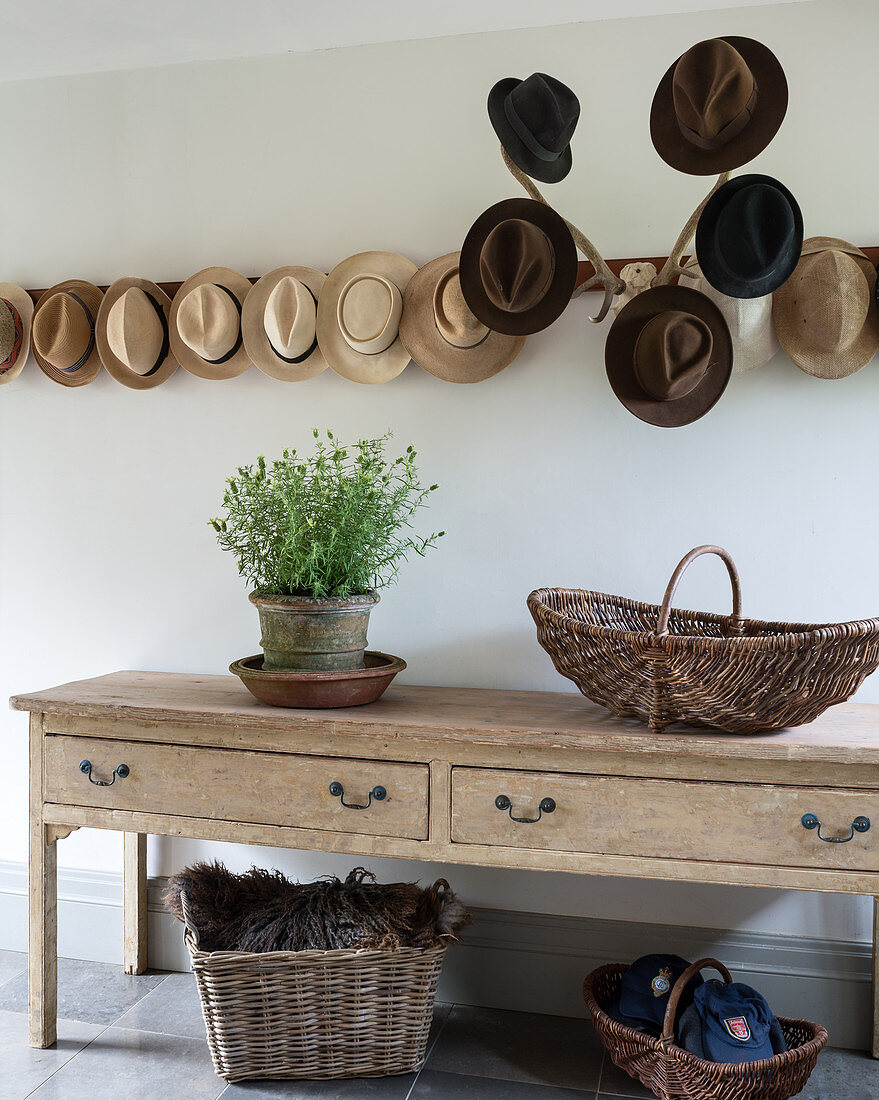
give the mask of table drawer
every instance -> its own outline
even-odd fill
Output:
[[[452,843],[615,855],[842,870],[879,871],[879,795],[878,791],[642,779],[457,767],[452,770]],[[872,826],[862,833],[851,828],[858,817],[872,819]],[[801,820],[808,813],[820,819],[820,828],[806,829]],[[822,842],[822,837],[844,838],[852,834],[847,843]],[[551,809],[544,800],[555,802]]]
[[[60,735],[45,737],[45,801],[64,804],[159,813],[422,840],[428,837],[429,765],[235,750],[227,750]],[[91,763],[91,774],[84,774],[79,765],[86,759]],[[342,797],[329,791],[332,783],[342,785]],[[128,767],[123,779],[115,770],[120,764]]]

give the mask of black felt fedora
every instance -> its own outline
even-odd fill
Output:
[[[568,226],[558,213],[543,203],[524,198],[502,200],[481,214],[467,234],[460,254],[459,273],[462,293],[470,310],[483,325],[496,332],[514,336],[528,335],[545,329],[562,314],[575,288],[578,268],[576,249]]]
[[[546,74],[535,73],[525,79],[505,78],[495,84],[488,95],[488,110],[490,121],[507,154],[522,171],[541,182],[554,183],[564,178],[570,170],[572,162],[570,143],[580,112],[579,102],[573,91],[561,82]]]
[[[676,427],[691,423],[707,413],[717,402],[726,388],[732,371],[733,351],[729,329],[718,307],[702,293],[689,287],[664,285],[641,292],[620,311],[608,334],[605,350],[607,376],[616,396],[627,409],[643,421],[660,427]]]
[[[655,93],[650,116],[651,138],[658,153],[669,165],[688,174],[711,175],[741,167],[762,151],[776,134],[785,116],[788,100],[788,88],[784,72],[778,60],[768,47],[750,38],[730,36],[699,42],[685,52],[664,74]]]
[[[716,191],[707,204],[699,220],[695,240],[697,258],[704,277],[718,291],[735,298],[753,298],[772,293],[785,283],[797,266],[803,245],[803,217],[796,199],[783,184],[769,176],[750,174],[731,179]]]

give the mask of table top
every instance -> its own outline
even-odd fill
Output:
[[[578,694],[427,686],[393,685],[378,702],[362,707],[321,710],[274,708],[257,702],[234,676],[135,671],[122,671],[13,697],[9,705],[16,710],[88,717],[174,722],[192,725],[299,731],[311,729],[355,739],[359,736],[508,745],[516,747],[587,749],[610,752],[641,753],[672,752],[679,755],[749,759],[879,764],[879,705],[847,703],[832,707],[812,724],[759,735],[740,735],[676,726],[656,735],[636,719],[619,719]]]

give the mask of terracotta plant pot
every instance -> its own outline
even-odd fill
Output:
[[[259,612],[264,656],[263,667],[268,670],[302,669],[324,671],[363,669],[370,611],[380,598],[376,593],[370,592],[341,599],[326,599],[284,595],[250,595]]]

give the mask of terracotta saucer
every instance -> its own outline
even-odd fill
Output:
[[[240,678],[252,695],[262,702],[276,707],[331,708],[358,706],[374,702],[382,695],[398,673],[407,667],[403,659],[380,652],[366,651],[364,669],[333,671],[291,670],[263,670],[263,653],[238,660],[229,665],[229,670]]]

